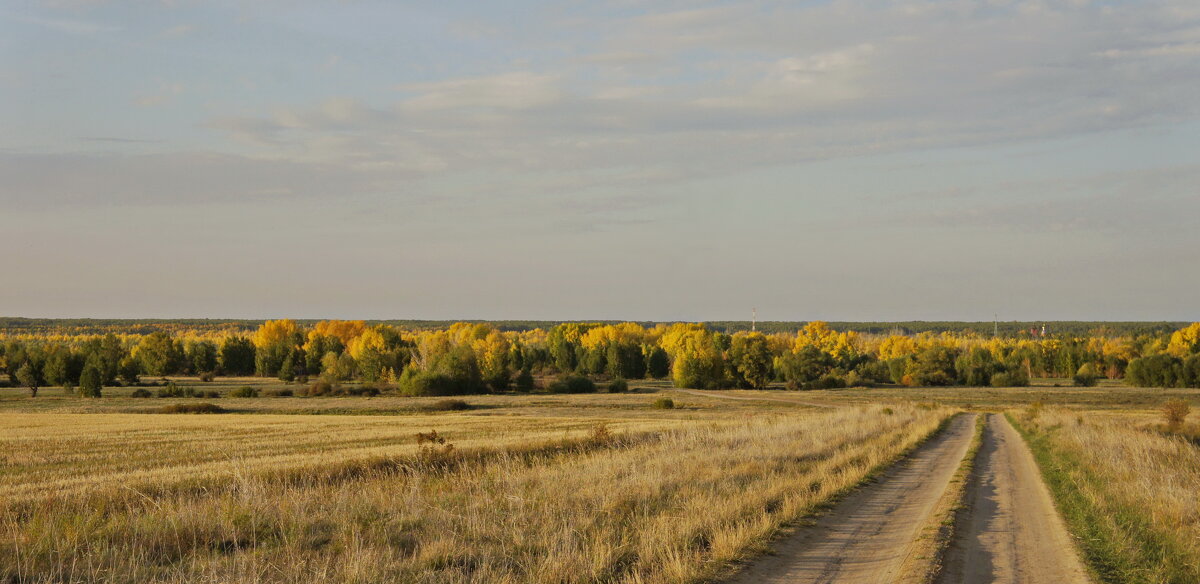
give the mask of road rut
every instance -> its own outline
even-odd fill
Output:
[[[810,527],[804,527],[774,546],[776,554],[756,561],[730,580],[730,584],[773,583],[879,583],[896,582],[905,561],[912,552],[919,531],[925,524],[968,449],[974,430],[975,415],[959,415],[952,420],[947,428],[908,457],[888,470],[875,482],[851,494]]]
[[[966,492],[966,506],[956,525],[956,534],[946,554],[939,584],[961,583],[1086,584],[1089,580],[1028,447],[1003,415],[991,414],[987,419],[976,467]]]

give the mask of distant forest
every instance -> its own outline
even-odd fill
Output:
[[[1154,335],[1168,333],[1186,326],[1186,321],[1003,321],[996,323],[989,321],[913,321],[875,322],[829,321],[827,327],[839,332],[854,332],[876,334],[915,334],[925,332],[939,333],[946,332],[957,333],[972,332],[987,336],[995,332],[1004,337],[1039,336],[1044,325],[1047,336],[1083,336]],[[0,317],[0,334],[100,334],[117,331],[134,334],[143,334],[182,329],[240,332],[254,332],[267,320],[219,319],[67,319]],[[438,330],[447,328],[456,322],[487,324],[505,332],[521,332],[537,329],[549,330],[560,324],[573,322],[611,324],[634,322],[648,328],[661,324],[675,324],[683,321],[640,321],[594,320],[558,321],[544,320],[367,320],[368,325],[383,324],[409,330]],[[756,323],[755,329],[764,333],[795,333],[804,328],[810,321],[766,321]],[[751,321],[709,321],[704,323],[712,330],[727,333],[751,330]],[[296,319],[301,326],[312,326],[321,319]]]

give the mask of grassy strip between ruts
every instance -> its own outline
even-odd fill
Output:
[[[1011,413],[1005,414],[1030,447],[1042,474],[1093,576],[1101,582],[1121,583],[1182,584],[1200,582],[1200,568],[1195,561],[1197,553],[1194,545],[1184,541],[1188,536],[1164,525],[1156,525],[1149,509],[1153,503],[1130,495],[1133,486],[1105,474],[1106,470],[1087,460],[1086,454],[1079,446],[1090,443],[1091,448],[1104,449],[1106,445],[1095,441],[1075,441],[1064,435],[1094,423],[1083,421],[1082,416],[1047,413],[1033,419]],[[1105,428],[1106,432],[1137,432],[1129,428]],[[1108,458],[1119,466],[1118,456]],[[1169,440],[1165,438],[1146,436],[1150,439]]]
[[[906,561],[901,577],[901,582],[928,584],[936,580],[942,568],[945,554],[966,509],[964,500],[967,487],[973,478],[972,474],[978,462],[978,456],[988,413],[976,415],[974,432],[967,451],[944,493],[936,505]]]

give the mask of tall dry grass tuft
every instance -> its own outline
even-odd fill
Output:
[[[639,440],[594,424],[577,447],[549,450],[530,458],[500,448],[493,455],[459,459],[456,465],[415,465],[367,470],[347,480],[272,481],[248,468],[204,491],[163,491],[135,497],[108,485],[100,486],[86,499],[53,496],[0,511],[0,580],[31,582],[92,581],[119,582],[555,582],[693,583],[719,575],[729,563],[757,552],[783,526],[802,517],[927,437],[947,418],[950,412],[894,405],[890,416],[877,406],[810,413],[771,414],[735,421],[704,421]],[[445,444],[426,440],[420,447],[444,448]]]
[[[1190,405],[1187,401],[1180,399],[1173,399],[1165,402],[1162,407],[1162,411],[1163,417],[1169,429],[1173,431],[1177,431],[1185,421],[1190,412]]]

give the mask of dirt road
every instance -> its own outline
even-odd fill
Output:
[[[990,414],[987,420],[975,471],[967,487],[966,506],[956,525],[955,536],[944,560],[940,583],[973,583],[1086,584],[1089,579],[1038,471],[1033,456],[1017,432],[1001,414]]]
[[[975,415],[958,415],[946,430],[916,451],[908,458],[887,471],[875,482],[847,497],[813,526],[804,528],[773,546],[776,554],[757,561],[729,581],[736,584],[813,582],[826,583],[840,582],[860,584],[895,582],[905,561],[913,549],[918,533],[940,498],[967,450],[973,434]]]

